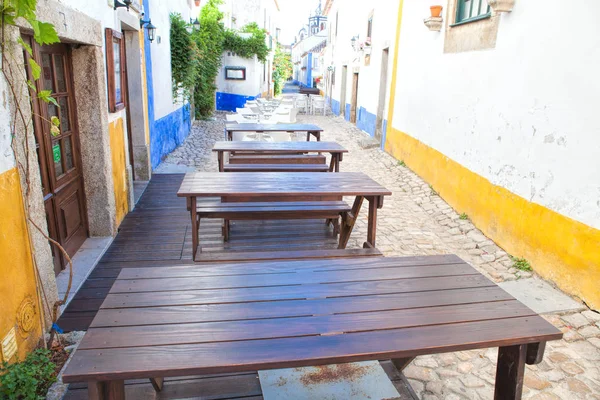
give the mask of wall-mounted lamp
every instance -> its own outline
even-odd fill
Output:
[[[140,27],[144,29],[144,25],[146,25],[145,28],[148,32],[148,38],[151,43],[154,41],[156,32],[156,27],[151,23],[151,19],[145,20],[141,19],[140,22]]]
[[[194,21],[191,17],[190,20],[190,25],[194,26],[193,27],[193,29],[197,30],[200,29],[201,24],[200,23],[200,22],[197,17]]]
[[[354,50],[356,51],[358,47],[358,43],[359,37],[358,35],[353,37],[352,37],[351,41],[351,45]]]
[[[117,8],[122,7],[126,7],[128,12],[129,10],[129,8],[132,3],[132,0],[114,0],[114,10],[117,10]]]

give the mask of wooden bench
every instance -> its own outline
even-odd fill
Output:
[[[88,398],[123,400],[131,388],[124,380],[149,378],[157,392],[163,390],[164,378],[212,374],[222,374],[390,359],[400,372],[417,356],[477,349],[498,348],[494,399],[499,400],[516,400],[521,398],[526,364],[537,364],[542,361],[545,342],[562,338],[562,332],[455,255],[439,255],[396,258],[372,257],[246,263],[150,268],[124,268],[115,282],[86,334],[63,373],[64,383],[88,382]],[[154,394],[146,392],[144,398],[153,398]]]
[[[322,164],[262,164],[230,164],[224,164],[223,169],[224,172],[328,172],[331,167],[324,163]]]
[[[243,154],[237,153],[229,157],[229,164],[326,164],[326,157],[323,155],[318,155],[300,154],[296,155],[284,154],[275,155],[251,154]]]
[[[226,242],[229,238],[229,220],[249,220],[300,219],[324,219],[334,227],[334,234],[339,234],[339,219],[342,215],[351,211],[353,208],[343,201],[305,201],[303,202],[213,202],[197,204],[197,215],[198,221],[203,218],[222,218],[225,220],[223,228],[223,235]]]
[[[205,263],[236,262],[247,262],[270,261],[284,260],[289,261],[299,260],[332,259],[375,257],[382,257],[383,255],[378,249],[370,248],[362,249],[322,249],[300,250],[251,251],[215,253],[206,251],[199,254],[197,261]]]

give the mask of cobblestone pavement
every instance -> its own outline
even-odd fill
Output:
[[[479,231],[468,219],[464,220],[424,181],[409,169],[400,165],[399,161],[377,148],[362,149],[366,135],[340,117],[300,116],[298,121],[315,123],[325,129],[321,140],[338,142],[350,150],[341,164],[341,171],[362,171],[392,191],[393,195],[385,199],[384,206],[378,215],[377,247],[387,255],[419,255],[455,253],[496,282],[530,278],[532,273],[520,271],[513,267],[509,255]],[[564,332],[564,340],[548,343],[543,363],[526,367],[524,390],[524,399],[546,400],[600,399],[600,314],[590,310],[586,311],[543,315],[546,319]],[[404,371],[421,399],[492,399],[497,349],[489,349],[419,357]],[[217,160],[211,149],[214,141],[224,138],[223,115],[217,115],[216,120],[197,122],[187,141],[166,158],[165,167],[173,164],[194,167],[198,170],[217,171]],[[359,247],[366,235],[367,219],[363,209],[348,246]]]

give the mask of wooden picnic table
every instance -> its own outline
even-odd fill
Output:
[[[197,197],[225,197],[230,201],[251,201],[267,197],[273,202],[280,201],[294,201],[339,199],[344,196],[355,196],[352,211],[343,215],[338,248],[345,249],[364,200],[368,200],[369,204],[367,239],[363,247],[375,249],[376,237],[377,209],[383,208],[383,197],[393,194],[363,173],[343,172],[333,174],[325,173],[298,172],[294,173],[282,172],[238,173],[195,172],[186,174],[177,195],[188,198],[189,209],[191,214],[193,257],[195,261],[199,245],[198,230]]]
[[[317,141],[321,140],[320,135],[323,129],[316,125],[312,124],[271,124],[249,123],[228,123],[226,126],[227,140],[231,141],[233,137],[233,132],[260,132],[264,133],[273,132],[287,132],[291,133],[300,132],[307,132],[307,141],[310,141],[311,135],[315,137]]]
[[[289,154],[306,153],[331,153],[330,172],[339,172],[339,166],[343,157],[343,153],[349,152],[336,142],[269,142],[247,141],[217,141],[213,147],[213,151],[218,153],[218,159],[219,171],[222,172],[224,165],[224,152],[250,152],[258,154],[265,153]]]
[[[521,397],[525,365],[541,363],[546,341],[561,339],[560,331],[455,255],[437,255],[396,258],[327,259],[151,268],[125,268],[121,272],[62,376],[64,383],[88,382],[89,398],[119,400],[126,398],[124,380],[149,378],[157,391],[161,390],[164,377],[228,373],[390,359],[400,371],[419,355],[499,347],[496,377],[495,400],[517,399]]]

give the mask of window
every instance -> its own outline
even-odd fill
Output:
[[[372,36],[373,17],[374,16],[370,16],[368,20],[367,32],[367,36],[368,40],[370,40]]]
[[[106,27],[105,33],[106,41],[107,75],[109,112],[116,112],[125,108],[125,98],[126,84],[124,64],[124,49],[121,33]]]
[[[491,11],[489,6],[486,0],[458,0],[456,18],[456,24],[479,20],[491,16]]]
[[[246,68],[244,67],[225,67],[225,79],[228,80],[246,80]]]

